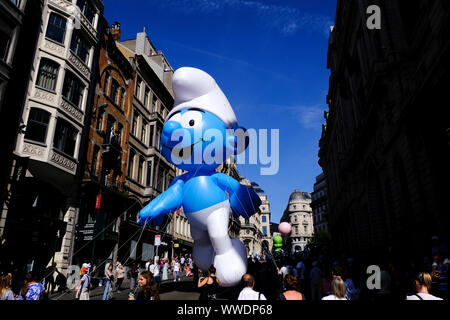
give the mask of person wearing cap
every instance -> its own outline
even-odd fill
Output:
[[[88,275],[88,269],[86,264],[83,264],[83,266],[80,271],[82,276],[80,282],[76,288],[75,287],[76,295],[77,299],[82,300],[89,300],[89,285],[90,279]]]
[[[158,226],[162,224],[164,216],[182,207],[190,223],[191,233],[194,240],[193,256],[200,269],[207,270],[212,263],[217,269],[216,275],[224,287],[230,287],[238,284],[247,267],[246,251],[242,242],[236,239],[230,239],[228,234],[229,214],[231,208],[235,218],[241,216],[247,219],[258,211],[261,200],[253,189],[243,185],[230,176],[214,171],[230,157],[243,152],[248,146],[249,141],[247,131],[238,126],[235,114],[228,100],[213,78],[204,71],[193,68],[180,68],[173,75],[172,84],[175,100],[174,107],[166,118],[161,137],[161,152],[170,163],[188,172],[175,178],[167,190],[152,201],[139,212],[139,222],[142,226],[152,221]]]

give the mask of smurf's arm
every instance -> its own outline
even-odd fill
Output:
[[[259,206],[261,205],[261,201],[259,197],[253,189],[248,187],[241,184],[237,181],[229,176],[222,173],[218,173],[212,176],[216,181],[217,185],[223,190],[228,192],[230,196],[230,205],[233,211],[233,215],[237,218],[239,215],[247,219],[254,214],[259,211]]]
[[[142,225],[150,223],[152,220],[158,227],[163,223],[164,215],[177,210],[181,207],[182,203],[183,190],[184,182],[182,179],[176,179],[171,185],[168,189],[153,200],[145,207],[140,211],[139,216],[139,224]]]

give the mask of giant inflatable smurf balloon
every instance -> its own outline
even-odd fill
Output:
[[[241,216],[247,219],[257,211],[261,203],[259,196],[252,189],[245,186],[229,176],[214,170],[225,161],[228,155],[235,155],[245,150],[249,144],[247,139],[240,143],[238,137],[234,132],[238,129],[246,130],[238,127],[235,114],[228,100],[213,78],[199,69],[185,67],[177,70],[173,76],[172,85],[175,98],[174,107],[168,115],[164,125],[161,140],[161,152],[167,160],[187,173],[175,178],[167,190],[152,201],[139,213],[139,223],[143,225],[152,221],[157,225],[161,225],[165,214],[171,213],[182,207],[190,223],[191,233],[194,240],[193,259],[200,269],[207,270],[213,263],[222,286],[229,287],[237,284],[247,269],[246,249],[238,239],[229,239],[228,228],[230,207],[235,217]]]

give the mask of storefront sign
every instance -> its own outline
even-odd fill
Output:
[[[156,246],[160,246],[161,244],[161,236],[159,235],[155,235],[155,239],[154,244]]]

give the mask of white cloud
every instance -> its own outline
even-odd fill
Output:
[[[268,105],[273,112],[277,113],[284,112],[282,113],[288,112],[296,122],[300,124],[304,129],[317,129],[321,130],[322,125],[325,121],[323,116],[326,109],[327,108],[319,105],[311,106],[290,106],[272,105]]]

